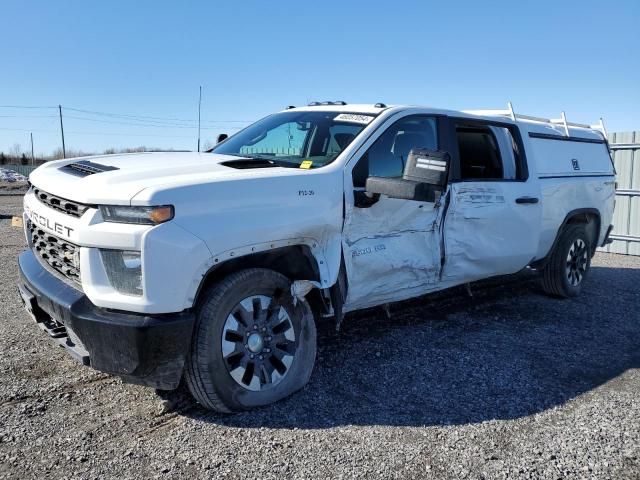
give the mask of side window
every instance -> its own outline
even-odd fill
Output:
[[[510,180],[523,179],[521,164],[522,160],[519,151],[517,143],[514,139],[511,130],[507,127],[484,125],[465,125],[457,124],[456,133],[460,162],[461,180]]]
[[[434,117],[420,116],[411,116],[400,120],[388,128],[371,146],[355,166],[353,170],[353,181],[354,187],[364,187],[368,176],[389,177],[402,177],[407,157],[410,151],[415,148],[424,148],[434,150],[438,150],[437,131],[437,122]]]
[[[347,147],[359,132],[361,129],[358,125],[344,124],[335,124],[329,128],[329,142],[327,152],[327,156],[335,155],[339,153]]]

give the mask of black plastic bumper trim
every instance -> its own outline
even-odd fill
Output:
[[[609,225],[605,236],[603,241],[601,245],[601,247],[603,247],[613,242],[613,239],[609,237],[614,227],[614,225]]]
[[[149,315],[116,312],[97,307],[91,303],[84,293],[70,286],[44,268],[29,249],[19,256],[20,280],[19,290],[26,309],[42,329],[77,359],[95,369],[120,376],[126,381],[169,390],[177,387],[181,378],[193,331],[194,315],[189,311],[169,314]]]

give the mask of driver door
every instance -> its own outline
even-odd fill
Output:
[[[383,195],[373,198],[366,196],[364,187],[368,176],[387,177],[401,177],[410,150],[414,148],[437,150],[442,142],[438,117],[425,115],[410,115],[394,122],[378,137],[365,143],[353,162],[348,164],[345,176],[345,220],[343,234],[343,248],[348,284],[348,292],[344,310],[353,310],[418,296],[436,288],[441,266],[441,233],[442,209],[439,202],[428,202],[390,198]]]

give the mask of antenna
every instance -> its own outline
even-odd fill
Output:
[[[62,109],[61,105],[58,106],[59,112],[60,126],[62,142],[62,149],[63,159],[67,158],[66,157],[65,139],[64,134],[63,122],[62,113]]]
[[[198,115],[198,136],[197,147],[197,151],[200,152],[200,146],[201,126],[201,110],[202,90],[202,86],[200,86],[199,89],[199,94]]]

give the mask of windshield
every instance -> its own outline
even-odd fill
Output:
[[[330,164],[375,117],[375,115],[319,111],[292,112],[273,114],[253,124],[214,148],[213,153],[268,160],[272,160],[279,165],[301,168],[315,168]]]

